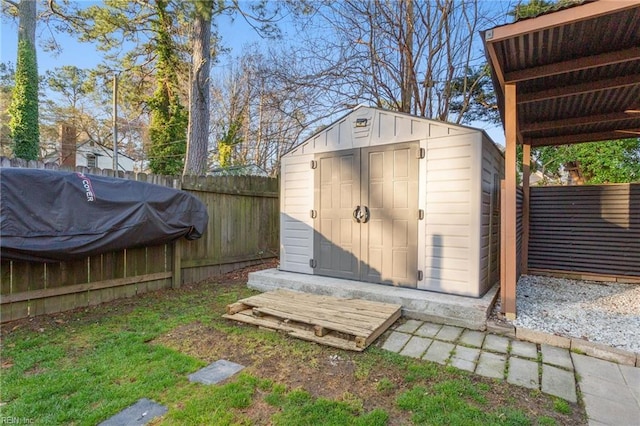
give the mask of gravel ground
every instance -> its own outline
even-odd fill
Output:
[[[517,286],[517,318],[512,324],[516,326],[568,337],[579,338],[608,345],[617,348],[633,352],[640,353],[640,285],[573,280],[540,276],[523,276],[519,280]],[[499,312],[499,306],[494,309],[494,313]]]

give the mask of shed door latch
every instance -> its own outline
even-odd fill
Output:
[[[310,267],[312,268],[316,268],[317,264],[317,263],[314,259],[310,259],[309,262]]]
[[[422,281],[424,277],[423,275],[423,271],[422,270],[418,270],[417,273],[417,279],[418,281]]]
[[[424,218],[424,211],[423,209],[419,209],[418,212],[418,218],[419,220],[423,220]]]
[[[310,168],[312,169],[316,169],[317,167],[317,161],[315,160],[311,160],[310,163]]]
[[[424,159],[426,155],[426,151],[425,148],[419,148],[417,152],[417,158],[420,159]]]
[[[317,218],[317,210],[312,210],[314,209],[310,210],[310,217],[314,219]]]

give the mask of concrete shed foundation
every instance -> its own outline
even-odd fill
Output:
[[[255,272],[249,274],[248,287],[260,291],[270,291],[278,289],[286,289],[315,294],[346,298],[354,298],[402,305],[402,313],[404,317],[445,324],[454,325],[476,330],[485,330],[487,319],[500,288],[497,284],[493,287],[481,298],[466,297],[426,291],[396,287],[342,279],[282,271],[275,269],[268,269]]]

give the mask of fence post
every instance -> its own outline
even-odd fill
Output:
[[[182,279],[181,274],[181,246],[180,239],[174,241],[173,246],[173,253],[172,278],[173,276],[172,283],[172,288],[175,289],[180,288]]]
[[[181,269],[181,239],[176,239],[173,244],[173,271],[172,288],[176,289],[180,288],[182,280]],[[173,183],[173,188],[180,190],[182,186],[180,178],[174,178]]]

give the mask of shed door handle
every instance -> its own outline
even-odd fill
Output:
[[[361,206],[359,205],[354,209],[353,213],[353,217],[356,222],[359,223],[361,222]]]
[[[368,207],[366,206],[364,206],[364,218],[362,219],[362,223],[366,223],[369,221],[370,217],[370,211]]]

